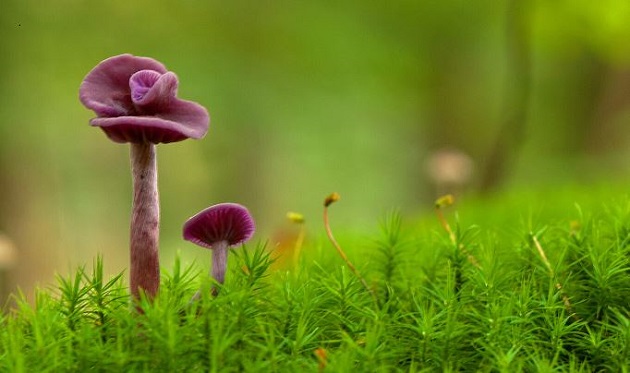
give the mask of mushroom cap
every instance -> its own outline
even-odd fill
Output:
[[[86,76],[80,86],[79,97],[84,106],[94,111],[97,116],[89,121],[92,126],[100,127],[112,141],[119,143],[133,142],[167,143],[179,141],[189,138],[201,139],[208,130],[210,118],[206,109],[197,103],[177,98],[178,77],[159,62],[151,58],[122,54],[104,60],[91,70]]]
[[[249,212],[244,206],[234,203],[223,203],[211,206],[201,211],[187,220],[183,227],[183,236],[185,240],[192,242],[203,247],[212,249],[212,245],[220,241],[226,241],[231,246],[243,243],[251,238],[255,231],[255,224],[253,219]]]

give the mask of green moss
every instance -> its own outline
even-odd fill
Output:
[[[344,249],[375,291],[378,305],[328,243],[305,242],[299,272],[275,267],[264,244],[231,252],[231,270],[217,297],[210,296],[211,281],[194,266],[185,266],[177,261],[172,271],[164,273],[159,295],[153,302],[141,301],[142,314],[132,306],[122,276],[104,280],[101,260],[96,261],[91,272],[81,267],[74,276],[59,279],[57,290],[39,290],[32,305],[21,294],[14,297],[14,306],[0,314],[0,371],[149,371],[154,372],[211,371],[317,372],[324,363],[326,372],[461,371],[502,372],[535,371],[624,371],[630,362],[630,204],[625,202],[585,213],[578,209],[563,218],[531,218],[523,225],[519,217],[488,227],[496,211],[503,213],[504,204],[485,205],[486,220],[480,212],[476,225],[464,226],[448,215],[455,237],[453,241],[438,223],[405,224],[397,213],[385,217],[376,235]],[[200,300],[190,304],[190,297],[200,288],[205,290]]]

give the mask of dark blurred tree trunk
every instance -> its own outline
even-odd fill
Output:
[[[507,76],[505,91],[505,97],[503,113],[503,122],[500,127],[497,136],[483,167],[480,182],[480,188],[483,194],[497,189],[504,180],[508,170],[514,162],[526,135],[527,117],[531,87],[531,61],[529,19],[530,8],[527,0],[510,0],[508,4],[506,22],[507,62]]]
[[[461,123],[458,119],[458,114],[456,102],[459,97],[455,97],[457,90],[453,87],[462,83],[466,79],[463,77],[455,76],[459,70],[457,64],[461,60],[461,56],[457,52],[457,48],[446,49],[441,45],[431,45],[432,70],[429,75],[429,85],[431,105],[431,124],[428,129],[428,144],[429,148],[434,149],[440,148],[445,145],[456,147],[462,147],[464,128],[460,128]],[[450,41],[446,40],[444,44],[453,44],[457,41]]]

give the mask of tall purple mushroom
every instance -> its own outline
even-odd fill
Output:
[[[249,240],[255,232],[255,224],[253,219],[249,212],[244,206],[234,203],[222,203],[206,208],[187,220],[183,227],[183,236],[185,240],[192,242],[198,245],[212,250],[212,263],[211,276],[220,284],[224,283],[227,266],[228,251],[229,247],[243,243]]]
[[[117,143],[130,143],[130,153],[134,193],[133,197],[130,236],[130,286],[133,297],[138,300],[141,288],[150,299],[157,293],[159,286],[159,201],[157,179],[156,144],[181,141],[190,138],[198,139],[204,137],[209,127],[209,114],[204,107],[196,103],[177,98],[178,77],[155,59],[124,54],[109,58],[101,62],[87,74],[80,86],[79,97],[84,106],[96,112],[96,117],[90,120],[91,125],[102,129],[109,139]]]

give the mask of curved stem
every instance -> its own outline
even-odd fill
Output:
[[[131,143],[131,149],[130,153],[133,183],[133,195],[130,237],[130,281],[131,293],[134,299],[139,299],[141,289],[146,295],[150,300],[156,295],[159,288],[160,275],[159,268],[159,201],[157,177],[156,145],[149,143]]]
[[[329,240],[335,248],[341,257],[348,267],[359,280],[372,297],[377,308],[379,305],[378,299],[374,291],[368,284],[365,279],[361,276],[355,266],[351,263],[346,254],[336,240],[333,235],[332,231],[330,227],[328,215],[328,207],[335,200],[329,200],[330,197],[325,200],[324,206],[324,210],[323,217],[325,229]],[[336,198],[338,199],[338,194]]]

